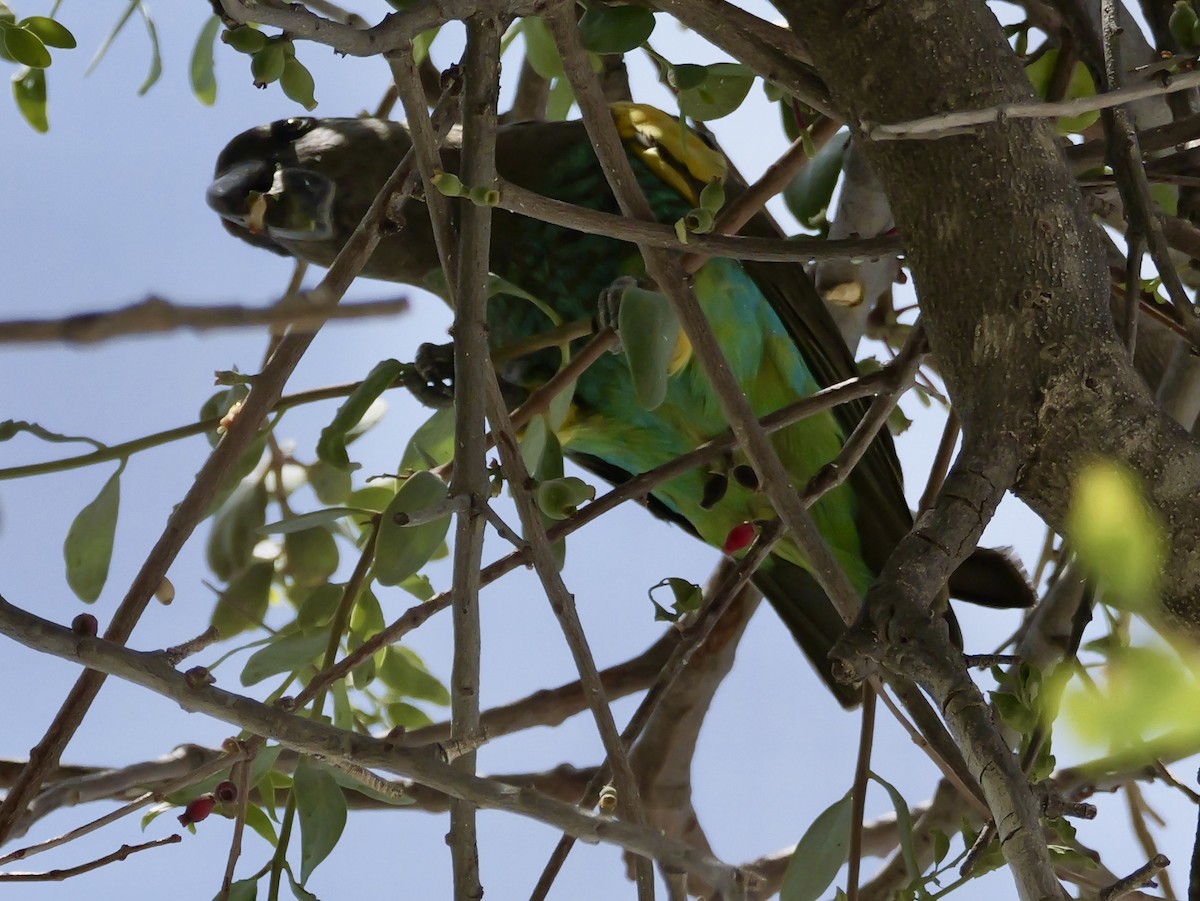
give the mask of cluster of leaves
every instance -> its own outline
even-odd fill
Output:
[[[45,71],[53,62],[49,48],[72,49],[78,45],[71,31],[54,18],[43,16],[32,16],[17,20],[16,15],[6,3],[0,1],[0,59],[15,63],[21,67],[12,77],[14,101],[22,115],[35,130],[45,132],[49,127],[47,112],[47,95]]]
[[[214,42],[219,33],[221,41],[240,53],[250,56],[250,69],[254,86],[263,90],[272,83],[278,82],[285,95],[309,111],[316,108],[315,83],[310,71],[297,59],[295,43],[287,35],[268,36],[251,24],[221,31],[221,20],[213,15],[202,29],[193,51],[190,69],[190,76],[194,94],[203,104],[212,105],[216,99],[216,83],[214,71]]]

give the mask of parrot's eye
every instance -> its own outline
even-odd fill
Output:
[[[289,143],[301,137],[316,126],[317,120],[311,117],[294,117],[277,121],[271,125],[272,137]]]

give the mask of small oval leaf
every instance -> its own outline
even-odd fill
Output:
[[[120,498],[120,469],[105,484],[95,499],[81,510],[72,523],[64,543],[67,582],[78,597],[89,604],[97,600],[106,581],[111,560]]]
[[[274,572],[273,564],[269,562],[254,562],[236,575],[219,598],[213,613],[211,624],[216,628],[221,638],[226,639],[250,629],[259,627],[267,611]]]
[[[618,313],[618,329],[638,402],[645,410],[655,410],[665,399],[668,390],[669,368],[680,334],[680,324],[668,300],[661,294],[635,287],[624,290]]]
[[[747,95],[755,79],[754,71],[743,65],[732,63],[717,63],[706,67],[706,75],[702,83],[695,87],[679,91],[679,107],[683,114],[700,121],[711,121],[728,115],[738,108]]]
[[[33,129],[43,134],[49,130],[46,83],[44,70],[25,68],[14,75],[12,81],[14,100],[22,115]]]
[[[78,45],[71,31],[54,19],[43,16],[31,16],[20,21],[18,25],[25,28],[39,38],[44,45],[62,49],[73,49]]]
[[[632,51],[646,42],[654,31],[655,21],[653,13],[647,8],[639,6],[613,6],[593,5],[588,8],[578,23],[581,39],[586,49],[599,54],[619,54]]]
[[[51,56],[41,38],[28,29],[17,26],[2,28],[4,45],[6,52],[12,60],[31,68],[42,69],[49,67],[52,61]]]
[[[450,515],[419,525],[400,525],[396,517],[420,512],[444,500],[448,491],[446,484],[428,471],[420,471],[407,478],[382,515],[377,539],[375,573],[377,580],[383,585],[396,585],[415,573],[437,552],[449,529]]]
[[[334,537],[328,529],[320,526],[287,533],[284,539],[284,549],[286,556],[286,572],[299,587],[313,587],[323,584],[336,572],[339,561],[339,551]]]

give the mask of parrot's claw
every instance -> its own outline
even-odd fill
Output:
[[[453,405],[455,388],[453,362],[453,343],[438,345],[424,342],[418,348],[413,366],[404,381],[404,385],[420,403],[431,408],[442,409]]]
[[[622,298],[627,289],[639,286],[639,280],[630,276],[623,276],[618,278],[598,296],[596,319],[598,332],[609,327],[617,331],[620,306]],[[612,353],[619,354],[623,352],[623,348],[619,340],[619,333],[618,340],[611,349]]]

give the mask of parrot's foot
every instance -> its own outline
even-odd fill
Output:
[[[404,385],[421,404],[432,408],[441,409],[453,406],[455,386],[454,379],[453,343],[438,345],[423,342],[418,348],[414,362],[413,368],[404,380]]]
[[[618,329],[619,312],[622,299],[626,291],[632,288],[641,286],[641,280],[631,276],[623,276],[616,279],[610,286],[600,293],[597,302],[596,322],[598,331],[608,328]],[[612,354],[623,354],[623,348],[618,336],[618,340],[611,349]]]

